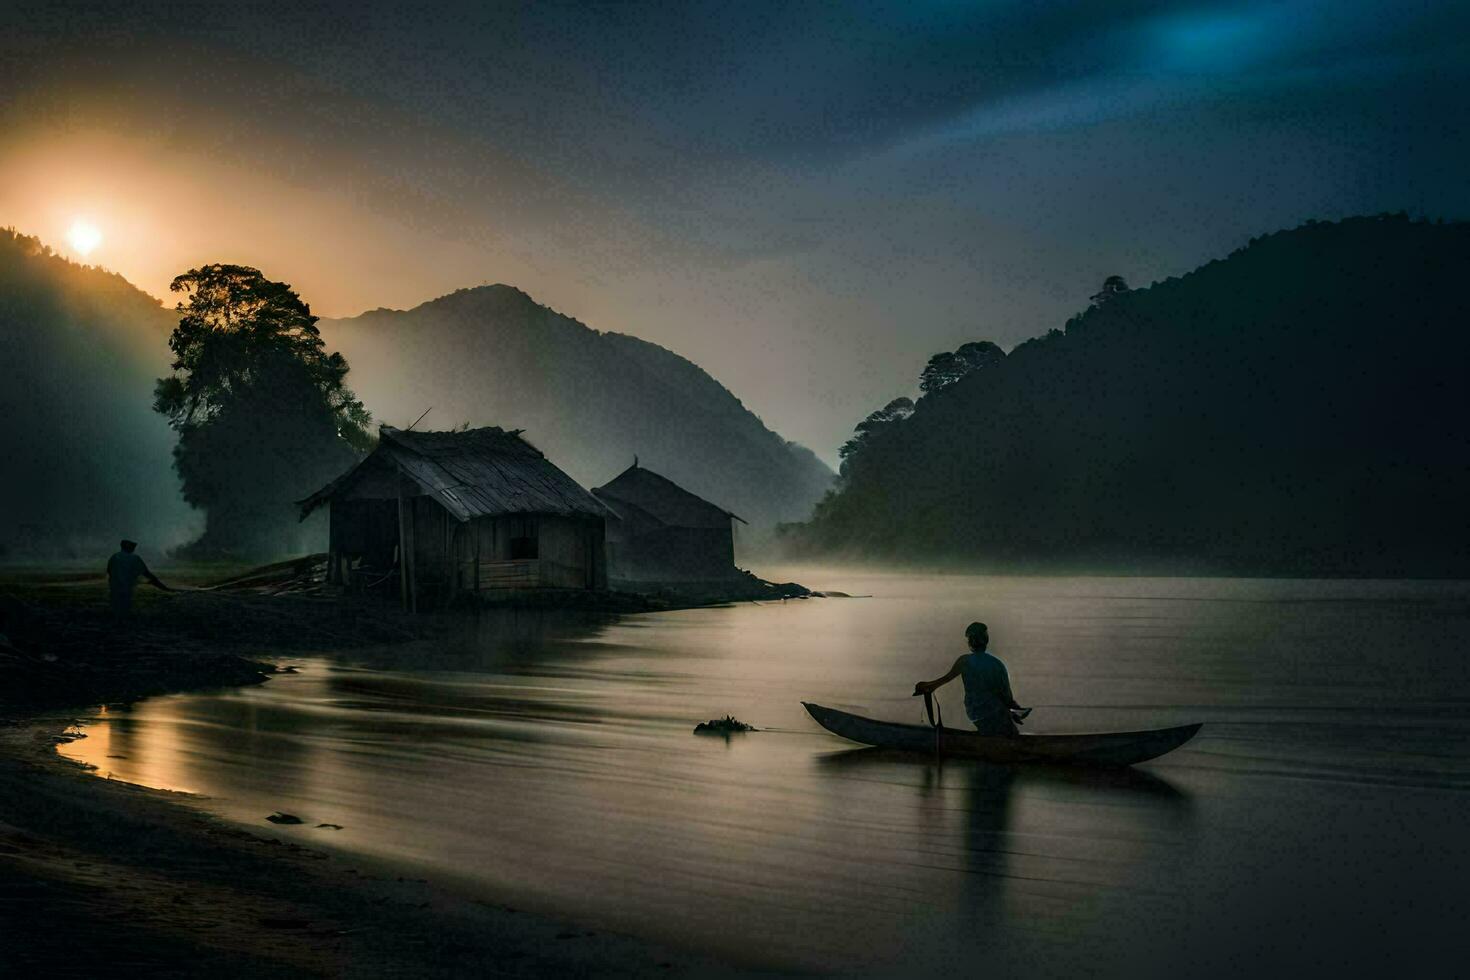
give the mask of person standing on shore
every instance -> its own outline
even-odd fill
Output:
[[[153,574],[141,557],[135,553],[137,542],[125,539],[120,542],[120,550],[111,557],[107,564],[111,609],[115,617],[126,618],[131,617],[133,592],[139,579],[142,578],[163,591],[173,591]]]
[[[957,677],[962,677],[965,690],[965,706],[968,717],[979,733],[989,735],[1017,735],[1017,727],[1032,710],[1021,706],[1013,698],[1007,670],[1003,662],[988,651],[989,637],[987,625],[976,621],[968,627],[965,633],[970,652],[958,658],[948,673],[932,681],[922,681],[915,685],[914,695],[927,694]]]

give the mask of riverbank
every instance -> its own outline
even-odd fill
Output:
[[[6,569],[0,576],[0,716],[15,718],[40,709],[127,702],[152,695],[263,682],[276,668],[261,659],[261,651],[324,651],[410,640],[424,634],[428,626],[381,605],[338,602],[325,596],[260,590],[249,574],[224,565],[181,565],[157,570],[175,591],[164,592],[144,585],[136,592],[133,616],[119,622],[108,609],[105,580],[94,572],[35,568]]]
[[[99,972],[234,976],[672,975],[729,971],[701,957],[484,902],[424,879],[407,880],[364,859],[306,848],[263,829],[248,831],[207,815],[188,797],[104,779],[56,756],[57,743],[78,736],[69,708],[126,703],[154,694],[268,682],[276,670],[261,651],[306,652],[418,640],[431,627],[388,610],[357,607],[301,596],[267,596],[230,592],[140,592],[136,618],[120,627],[106,613],[105,587],[95,575],[13,571],[0,578],[0,633],[0,942],[0,974],[67,976]],[[159,569],[175,587],[218,577],[218,570]]]
[[[134,616],[120,623],[108,611],[105,582],[96,572],[16,567],[0,571],[0,717],[22,717],[34,710],[127,702],[154,695],[263,683],[277,668],[259,659],[261,652],[328,652],[430,639],[457,627],[470,609],[453,609],[439,615],[406,615],[395,603],[323,590],[324,556],[309,556],[252,569],[213,565],[184,565],[159,569],[159,575],[177,591],[164,592],[144,586],[136,593]],[[486,608],[563,612],[573,616],[612,616],[740,602],[778,601],[815,595],[796,583],[770,583],[745,571],[722,582],[669,584],[640,591],[585,592],[560,590],[512,595],[484,604]]]
[[[83,974],[257,976],[481,976],[486,974],[616,976],[709,974],[720,967],[699,957],[474,900],[423,879],[404,879],[390,869],[306,848],[267,833],[245,831],[209,816],[191,804],[191,798],[92,776],[56,757],[53,745],[70,719],[56,714],[0,729],[0,964],[6,975],[79,976]]]

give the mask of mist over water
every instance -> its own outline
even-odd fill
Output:
[[[1469,584],[1445,582],[1003,577],[777,568],[764,576],[871,596],[645,614],[607,623],[520,612],[466,622],[451,642],[313,660],[257,689],[155,699],[98,716],[84,739],[61,750],[113,777],[204,794],[203,807],[289,840],[379,858],[484,898],[573,916],[589,924],[708,948],[755,966],[966,975],[1001,967],[1038,975],[1281,972],[1410,975],[1435,968],[1460,942],[1470,850],[1462,819],[1470,796]],[[939,675],[962,650],[965,624],[985,620],[1035,732],[1117,730],[1205,722],[1198,738],[1160,761],[1116,774],[897,757],[858,749],[818,730],[798,704],[804,699],[897,721],[920,721],[913,681]],[[729,740],[691,736],[694,723],[730,713],[765,730]],[[276,809],[302,816],[303,826],[272,828],[262,819]],[[958,684],[942,696],[951,725],[963,720]]]

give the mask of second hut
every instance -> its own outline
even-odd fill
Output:
[[[653,583],[721,582],[740,575],[734,564],[734,522],[746,523],[739,516],[683,488],[658,473],[638,465],[636,458],[634,464],[608,483],[591,491],[612,511],[607,530],[609,577],[616,584],[631,586]]]

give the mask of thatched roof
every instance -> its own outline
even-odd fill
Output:
[[[604,517],[609,513],[600,501],[552,463],[539,450],[521,438],[521,431],[489,427],[453,432],[413,432],[382,425],[378,447],[357,466],[301,502],[303,517],[329,499],[384,497],[382,474],[397,473],[415,483],[418,492],[433,497],[460,522],[484,516],[531,514]]]
[[[731,519],[747,523],[737,515],[681,487],[660,474],[640,466],[635,460],[634,464],[607,484],[591,492],[615,510],[630,507],[639,510],[665,525],[676,527],[726,527]]]

